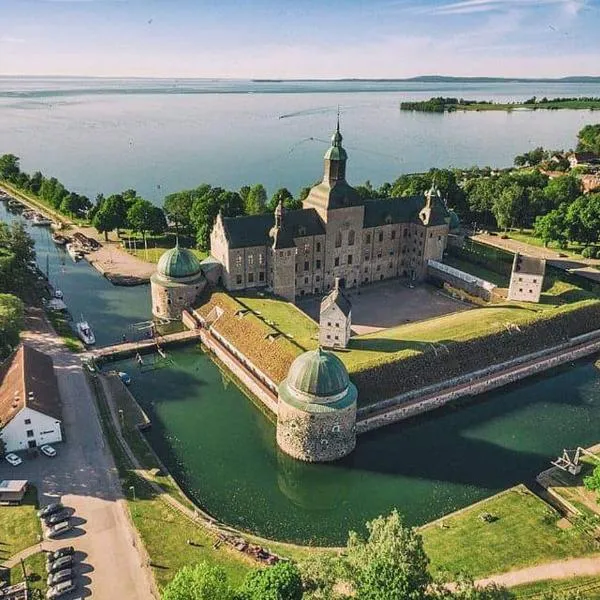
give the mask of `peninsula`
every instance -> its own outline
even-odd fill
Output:
[[[399,109],[409,111],[434,112],[439,113],[459,111],[489,111],[536,110],[541,109],[552,110],[567,109],[586,110],[600,110],[600,98],[594,97],[576,97],[554,98],[550,99],[546,97],[540,98],[534,96],[522,102],[514,102],[500,103],[484,100],[470,100],[452,97],[433,97],[428,100],[401,102]]]

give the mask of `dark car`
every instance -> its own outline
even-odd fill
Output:
[[[48,573],[52,574],[67,568],[71,568],[73,564],[73,556],[66,556],[54,561],[47,561],[46,568]]]
[[[54,513],[64,509],[64,505],[58,501],[57,503],[53,503],[46,506],[37,511],[37,516],[40,518],[44,518],[48,517]]]
[[[59,571],[53,574],[50,574],[47,579],[47,583],[48,587],[53,586],[64,581],[70,580],[74,578],[74,573],[71,568],[67,568]]]
[[[54,525],[60,522],[68,520],[70,513],[68,510],[63,510],[54,513],[44,518],[46,525],[49,526]]]
[[[62,596],[75,590],[77,585],[71,580],[66,581],[58,584],[49,588],[46,593],[46,597],[48,600],[58,598]]]
[[[56,551],[48,553],[47,558],[48,561],[54,561],[65,556],[70,556],[74,554],[75,550],[73,546],[67,546],[57,549]]]

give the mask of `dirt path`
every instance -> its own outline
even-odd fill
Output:
[[[582,576],[600,575],[600,556],[585,558],[580,558],[551,562],[488,577],[476,581],[477,584],[482,585],[493,583],[504,586],[509,587],[540,581],[572,578]]]

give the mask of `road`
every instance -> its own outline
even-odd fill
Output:
[[[27,343],[52,356],[63,403],[63,422],[66,441],[56,445],[58,457],[50,459],[43,456],[26,460],[18,468],[12,468],[5,463],[0,466],[0,478],[26,478],[37,486],[41,506],[59,500],[76,511],[73,520],[76,530],[60,539],[65,543],[74,545],[83,561],[82,582],[85,586],[83,597],[91,595],[99,600],[114,600],[121,597],[130,600],[147,600],[153,598],[153,584],[149,568],[144,565],[142,557],[137,548],[137,534],[130,524],[117,473],[110,451],[104,440],[93,397],[78,357],[67,350],[49,328],[41,312],[34,311],[27,319],[27,333],[23,336]]]

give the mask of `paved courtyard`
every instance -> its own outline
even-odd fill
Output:
[[[418,284],[411,288],[405,280],[394,279],[363,287],[358,290],[345,290],[352,303],[352,330],[355,335],[363,335],[409,322],[418,321],[469,309],[469,305],[451,298],[432,286],[424,284]],[[298,306],[318,323],[321,297],[312,297],[298,301]]]

